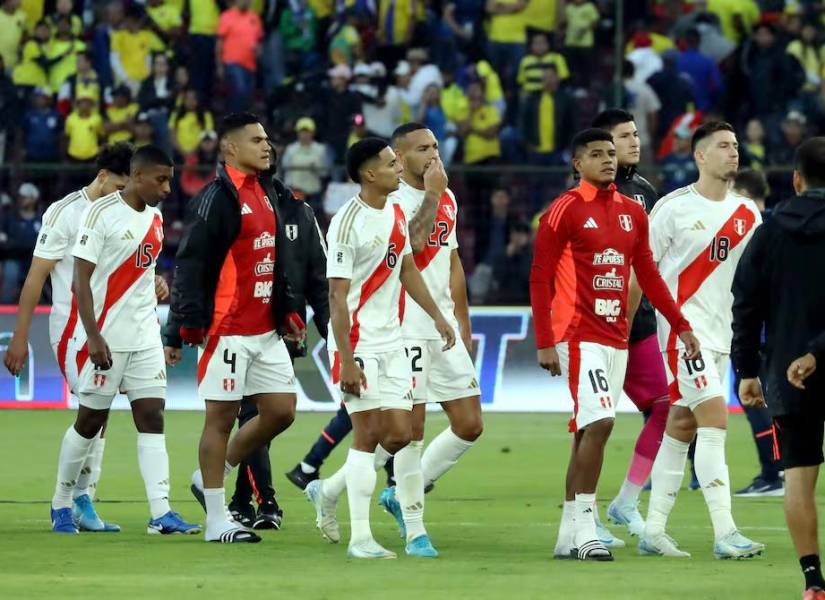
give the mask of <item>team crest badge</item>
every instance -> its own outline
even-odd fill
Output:
[[[268,208],[274,212],[274,210],[268,196],[264,196],[264,198],[263,199]]]
[[[444,207],[444,211],[450,221],[453,221],[455,218],[455,213],[453,207],[450,205],[445,205]]]
[[[399,231],[402,236],[406,236],[406,224],[405,220],[401,219],[401,220],[396,221],[398,228]]]
[[[738,219],[734,219],[734,229],[739,236],[744,236],[746,232],[746,222],[744,219],[740,219],[736,218]]]
[[[291,241],[297,240],[298,235],[298,226],[295,224],[287,224],[285,228],[287,238]]]
[[[634,198],[639,205],[643,208],[646,208],[645,199],[644,195],[640,194],[636,194],[635,193]]]
[[[619,222],[622,229],[627,232],[631,231],[633,227],[632,219],[630,215],[626,214],[619,214]]]

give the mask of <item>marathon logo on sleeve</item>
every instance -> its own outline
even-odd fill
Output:
[[[593,265],[619,265],[621,266],[625,264],[625,256],[612,248],[606,248],[603,252],[594,254]]]
[[[253,246],[253,250],[258,250],[275,247],[275,237],[268,232],[263,232],[261,235],[254,239]]]
[[[79,245],[86,245],[86,244],[88,240],[88,236],[87,234],[83,234],[80,239],[79,243],[81,244]]]
[[[343,264],[344,260],[343,252],[339,251],[337,252],[336,253],[336,262],[340,264]]]
[[[594,290],[622,291],[624,288],[624,277],[621,275],[617,275],[615,267],[610,271],[602,275],[595,275],[593,281],[593,286]]]

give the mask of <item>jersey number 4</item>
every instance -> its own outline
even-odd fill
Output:
[[[142,269],[147,269],[152,265],[154,258],[152,254],[152,249],[153,245],[150,243],[141,243],[136,252],[136,266]]]
[[[710,255],[709,257],[711,261],[724,262],[728,257],[730,249],[730,238],[724,236],[713,237],[710,247]]]

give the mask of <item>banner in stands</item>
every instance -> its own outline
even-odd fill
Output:
[[[566,379],[551,376],[537,366],[530,309],[525,307],[474,307],[470,309],[473,331],[473,353],[485,411],[506,412],[571,412],[572,404]],[[48,307],[37,308],[31,327],[28,362],[19,378],[12,377],[4,368],[0,368],[0,408],[69,408],[77,405],[67,390],[55,361],[48,337]],[[295,362],[298,385],[298,410],[319,411],[337,409],[338,400],[330,375],[325,342],[319,336],[314,326],[308,327],[308,356]],[[171,410],[201,410],[203,406],[196,394],[196,350],[185,347],[182,362],[168,370],[166,407]],[[0,306],[0,353],[4,352],[13,332],[17,306]],[[618,411],[631,412],[637,410],[629,400],[624,396],[618,404]],[[116,399],[114,408],[128,408],[127,400],[122,396]],[[161,323],[165,322],[168,308],[162,305],[158,310]],[[729,392],[729,405],[738,408],[736,398]]]

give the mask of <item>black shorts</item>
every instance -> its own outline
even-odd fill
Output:
[[[796,467],[817,466],[825,462],[823,455],[823,443],[825,435],[825,419],[820,415],[786,415],[773,418],[774,448],[774,458],[778,461],[781,468],[788,469]]]

